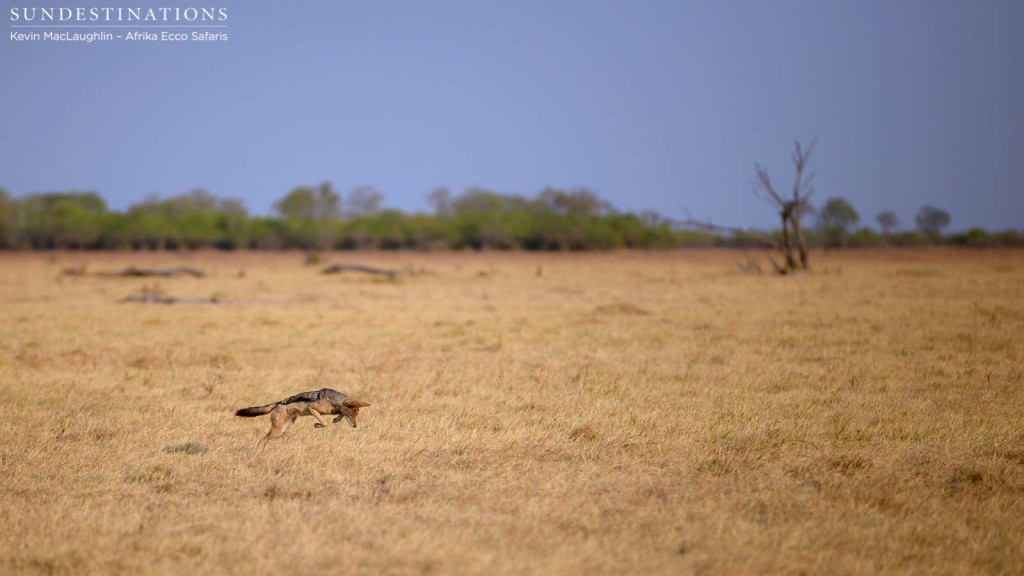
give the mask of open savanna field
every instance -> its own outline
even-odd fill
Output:
[[[740,273],[741,253],[721,251],[584,254],[458,253],[324,253],[324,263],[355,262],[397,269],[396,281],[355,273],[323,276],[298,253],[0,253],[0,573],[493,574],[725,574],[1024,573],[1024,251],[919,251],[812,253],[812,272],[786,277]],[[235,418],[234,411],[325,386],[370,402],[354,429],[343,423],[315,430],[313,418],[300,418],[289,435],[254,451],[270,420]],[[206,278],[112,278],[93,274],[128,267],[198,267]],[[118,302],[144,291],[217,302],[173,305]],[[82,265],[89,274],[62,277],[61,270]]]

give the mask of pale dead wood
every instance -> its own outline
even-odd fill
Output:
[[[356,272],[369,274],[386,276],[390,279],[395,279],[399,273],[395,270],[379,268],[361,264],[343,263],[329,265],[320,272],[323,274],[336,274],[346,272]]]
[[[197,269],[189,267],[159,268],[140,268],[132,266],[118,271],[97,272],[96,276],[113,277],[167,277],[188,276],[196,278],[200,278],[205,277],[205,273]],[[72,273],[65,270],[65,274],[78,275],[84,274],[84,271],[77,273]]]

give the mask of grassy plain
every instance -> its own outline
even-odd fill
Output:
[[[564,254],[325,254],[325,262],[360,262],[397,268],[403,273],[394,283],[358,275],[322,276],[290,254],[1,254],[0,264],[0,573],[739,574],[1024,573],[1024,251],[923,251],[813,254],[814,272],[793,277],[741,274],[734,252]],[[233,410],[328,386],[372,402],[360,415],[360,426],[314,429],[312,418],[301,418],[291,434],[253,455],[269,420],[234,418]],[[153,280],[58,276],[61,269],[79,264],[94,272],[128,266],[195,266],[209,277],[158,280],[159,288],[171,296],[219,298],[220,305],[119,304]]]

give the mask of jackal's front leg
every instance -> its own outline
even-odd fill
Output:
[[[317,422],[313,427],[318,428],[326,427],[327,423],[324,420],[319,412],[314,409],[310,408],[309,411],[311,415],[313,415]]]

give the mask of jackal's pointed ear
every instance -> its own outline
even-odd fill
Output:
[[[351,408],[358,408],[370,406],[371,404],[367,402],[355,399],[348,399],[343,402],[344,406]]]

